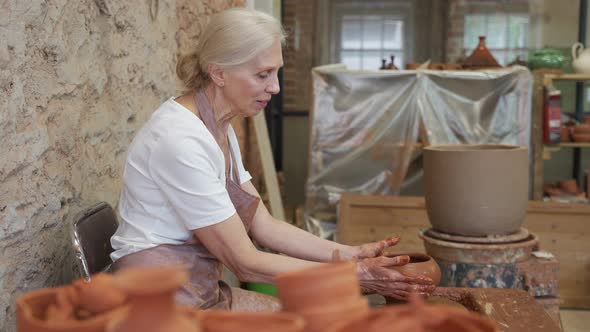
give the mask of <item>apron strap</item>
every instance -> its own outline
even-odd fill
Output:
[[[213,108],[210,102],[205,93],[205,89],[199,89],[196,93],[194,98],[199,112],[202,120],[206,127],[213,136],[214,138],[217,137],[218,129],[215,124],[215,120]],[[225,168],[226,181],[230,181],[230,168],[236,182],[239,186],[241,183],[239,173],[235,156],[233,148],[230,141],[226,135],[226,139],[228,140],[228,145],[230,161],[230,166]]]

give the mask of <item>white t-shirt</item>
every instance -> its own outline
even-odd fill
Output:
[[[130,147],[124,168],[122,190],[119,203],[120,225],[111,240],[112,247],[116,250],[110,255],[114,261],[126,255],[162,244],[181,244],[190,238],[192,230],[218,223],[232,216],[236,211],[229,197],[226,187],[224,155],[215,140],[199,117],[171,98],[159,107],[137,134]],[[233,150],[242,183],[249,181],[252,176],[244,169],[235,132],[230,125],[228,132],[230,147]]]

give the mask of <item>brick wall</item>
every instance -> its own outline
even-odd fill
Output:
[[[310,73],[313,63],[313,48],[314,44],[316,3],[312,0],[283,0],[283,25],[288,35],[287,44],[284,50],[283,99],[283,110],[286,112],[308,110],[309,106],[309,101],[311,76]]]

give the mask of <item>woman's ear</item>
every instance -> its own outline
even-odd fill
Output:
[[[219,65],[213,64],[209,64],[208,66],[209,76],[214,84],[222,88],[225,84],[225,73],[223,69]]]

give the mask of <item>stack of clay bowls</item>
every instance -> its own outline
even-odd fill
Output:
[[[444,233],[471,236],[504,235],[518,231],[524,220],[528,204],[529,174],[528,151],[526,147],[503,145],[439,145],[424,148],[424,174],[426,207],[429,220],[435,230]]]
[[[330,327],[340,322],[362,316],[368,313],[369,309],[367,300],[361,296],[361,291],[356,271],[356,264],[349,262],[342,263],[324,264],[317,267],[281,274],[274,280],[278,290],[278,295],[284,311],[300,315],[305,319],[307,332],[314,332],[325,331]]]
[[[372,310],[369,314],[340,323],[327,330],[329,332],[366,332],[399,331],[448,332],[497,332],[499,331],[493,322],[486,317],[476,313],[465,310],[444,305],[426,305],[419,297],[415,296],[411,298],[410,303],[405,305],[387,306],[376,310]]]
[[[575,142],[590,142],[590,123],[583,123],[585,124],[581,124],[573,126],[571,134],[572,137]]]

